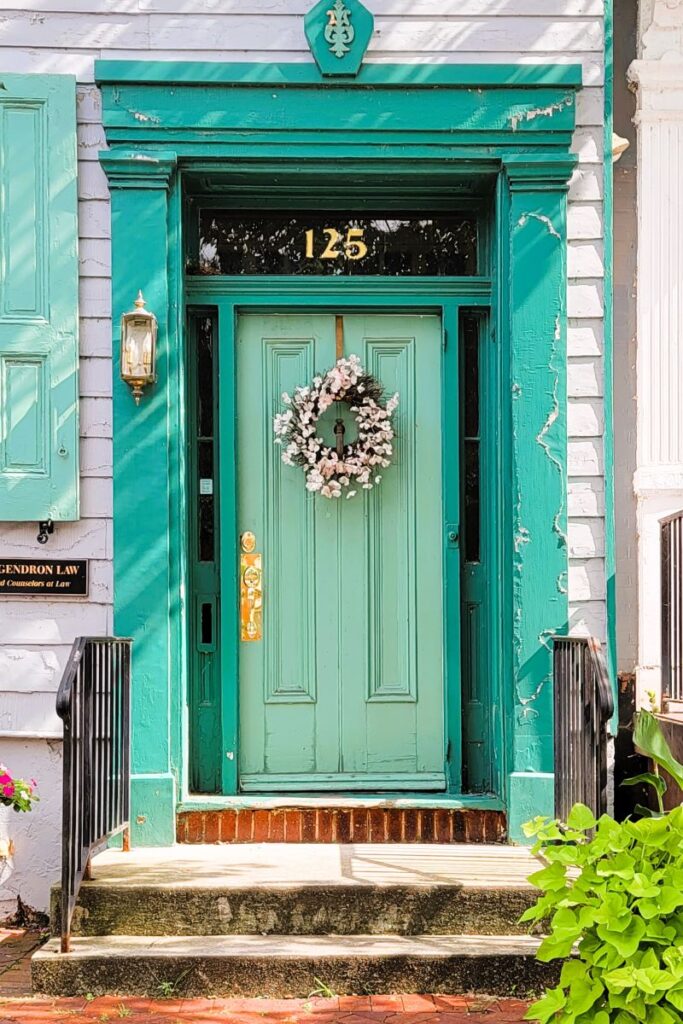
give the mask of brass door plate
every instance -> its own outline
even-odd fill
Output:
[[[262,611],[263,597],[262,574],[262,557],[260,553],[242,551],[240,558],[240,637],[243,642],[250,642],[262,640]]]

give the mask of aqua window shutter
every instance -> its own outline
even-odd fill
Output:
[[[0,74],[0,521],[77,520],[79,513],[78,347],[78,269],[76,95],[73,76]]]

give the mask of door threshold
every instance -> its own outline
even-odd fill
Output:
[[[463,795],[429,792],[412,794],[398,793],[379,794],[375,793],[329,794],[303,795],[299,793],[274,795],[249,793],[234,795],[186,794],[176,807],[178,812],[195,811],[244,810],[248,809],[257,810],[284,808],[390,808],[403,809],[422,808],[456,810],[505,810],[505,805],[501,797],[485,794],[467,794]]]

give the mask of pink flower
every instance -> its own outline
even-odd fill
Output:
[[[4,785],[12,783],[12,778],[10,774],[5,770],[0,776],[0,786],[4,786]]]
[[[14,785],[10,782],[10,783],[4,785],[3,787],[4,797],[13,797],[15,789]]]

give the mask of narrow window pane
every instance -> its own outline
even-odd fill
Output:
[[[462,393],[464,429],[464,515],[464,554],[466,562],[479,562],[481,558],[481,450],[480,423],[481,387],[479,331],[479,318],[466,314],[461,321],[462,329],[463,372]]]
[[[199,514],[198,533],[198,557],[201,562],[213,562],[215,558],[214,535],[214,517],[215,513],[213,487],[213,441],[200,441],[198,447],[198,468],[199,472],[198,491]]]
[[[480,446],[478,441],[465,441],[465,559],[469,562],[480,562]]]
[[[208,317],[203,317],[198,321],[197,328],[197,426],[198,436],[209,439],[213,437],[214,399],[214,382],[213,351],[214,342],[213,331],[213,321]]]

